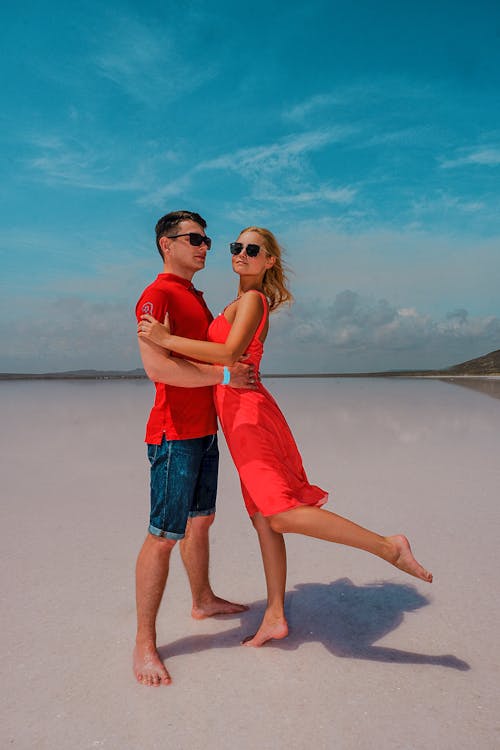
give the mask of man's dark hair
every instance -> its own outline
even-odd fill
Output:
[[[207,223],[198,213],[189,211],[180,210],[171,212],[161,217],[158,221],[155,228],[156,236],[156,242],[157,248],[163,260],[163,254],[159,242],[160,238],[169,234],[177,226],[182,222],[190,220],[198,224],[205,230]]]

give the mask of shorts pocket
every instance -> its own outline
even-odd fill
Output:
[[[147,456],[151,464],[155,462],[160,446],[155,444],[147,444]]]

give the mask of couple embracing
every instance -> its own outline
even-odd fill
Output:
[[[284,417],[273,398],[260,382],[259,367],[269,326],[269,313],[293,299],[286,286],[280,246],[271,231],[258,227],[245,228],[230,246],[233,270],[238,278],[237,295],[214,320],[201,294],[191,283],[195,273],[203,268],[211,245],[204,219],[197,213],[177,210],[162,217],[156,225],[156,244],[163,261],[163,271],[141,296],[136,308],[140,351],[145,371],[156,387],[156,396],[146,429],[147,452],[151,467],[151,509],[148,533],[138,557],[136,571],[137,634],[133,665],[137,681],[146,686],[168,685],[172,680],[158,653],[156,642],[156,619],[167,579],[171,552],[178,540],[193,597],[192,616],[196,619],[245,611],[248,607],[216,597],[209,582],[209,529],[214,519],[218,470],[217,416],[240,478],[244,503],[259,539],[267,589],[267,607],[257,632],[243,641],[246,646],[260,647],[269,640],[287,637],[288,628],[284,610],[286,579],[285,533],[297,533],[369,551],[413,576],[431,583],[433,576],[416,561],[405,536],[381,536],[321,507],[327,501],[328,493],[308,481],[297,446]]]

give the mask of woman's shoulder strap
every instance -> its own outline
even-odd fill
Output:
[[[256,331],[254,335],[259,338],[266,323],[268,316],[269,308],[269,304],[267,298],[264,293],[258,290],[249,290],[249,292],[258,294],[262,300],[263,306],[263,314]]]
[[[255,289],[251,289],[244,293],[247,294],[257,294],[262,300],[265,308],[267,309],[269,305],[268,306],[268,301],[266,295],[262,292],[259,290]]]

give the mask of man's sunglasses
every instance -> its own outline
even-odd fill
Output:
[[[207,249],[211,248],[212,241],[210,237],[199,233],[191,232],[182,234],[167,236],[168,238],[172,239],[187,236],[185,237],[189,237],[189,241],[190,245],[197,247],[201,246],[203,243],[207,245]]]
[[[237,255],[241,253],[245,249],[248,257],[255,257],[259,254],[261,247],[256,244],[246,244],[246,249],[242,242],[231,242],[230,245],[230,251],[232,255]]]

